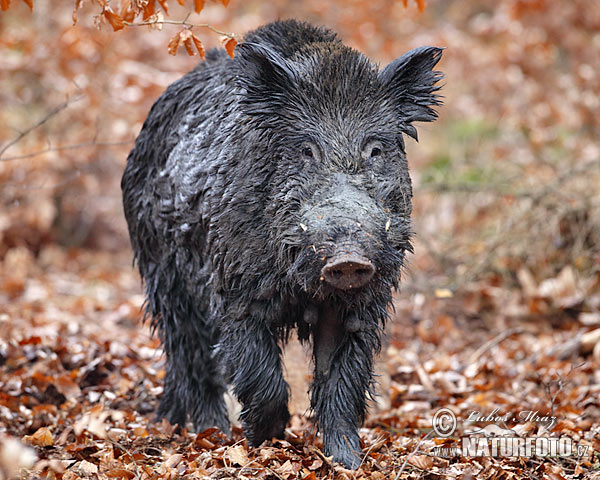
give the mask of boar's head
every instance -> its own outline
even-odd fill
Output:
[[[397,286],[406,253],[411,251],[411,208],[412,189],[405,152],[404,135],[417,139],[415,121],[432,122],[437,116],[433,107],[440,104],[437,83],[443,75],[434,69],[441,56],[442,49],[431,47],[418,48],[407,53],[380,70],[362,54],[337,42],[312,43],[287,58],[265,45],[246,43],[239,46],[240,83],[243,109],[263,131],[267,148],[268,166],[262,167],[268,176],[269,202],[265,214],[272,219],[269,227],[273,246],[277,251],[277,265],[292,292],[295,288],[316,301],[335,298],[347,303],[367,302],[379,291],[389,291]]]

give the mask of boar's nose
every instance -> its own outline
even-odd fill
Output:
[[[362,287],[368,283],[375,273],[375,268],[369,260],[363,257],[353,254],[348,254],[332,258],[322,269],[321,274],[321,278],[332,286],[339,289],[345,290]]]

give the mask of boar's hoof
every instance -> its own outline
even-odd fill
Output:
[[[375,272],[375,268],[369,260],[360,256],[351,254],[332,258],[322,269],[321,274],[322,278],[333,287],[344,290],[359,288],[367,284],[373,276]]]
[[[333,457],[333,461],[340,463],[349,469],[356,469],[362,464],[361,459],[358,455],[361,451],[360,446],[360,442],[357,434],[342,435],[337,438],[335,438],[333,443],[326,446],[326,455],[330,455]]]

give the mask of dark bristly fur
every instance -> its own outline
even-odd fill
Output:
[[[302,340],[313,342],[315,373],[310,403],[324,439],[326,453],[352,469],[360,464],[360,444],[357,430],[366,415],[367,400],[373,389],[373,356],[379,349],[393,289],[397,288],[406,252],[410,252],[411,183],[404,151],[403,134],[416,138],[415,121],[434,121],[440,72],[433,70],[441,55],[440,48],[426,47],[412,50],[380,71],[364,55],[343,45],[333,32],[293,20],[271,23],[248,34],[232,59],[214,49],[199,66],[169,87],[153,106],[127,162],[122,184],[125,211],[135,257],[145,283],[148,313],[160,335],[167,356],[167,372],[158,415],[183,426],[189,417],[199,431],[215,425],[227,433],[230,429],[223,397],[229,383],[242,405],[241,421],[252,446],[283,434],[288,418],[288,387],[282,376],[281,347],[294,327]],[[375,274],[362,288],[336,288],[322,279],[322,267],[342,255],[354,255],[375,268]]]

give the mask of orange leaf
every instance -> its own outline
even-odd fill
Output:
[[[164,11],[167,16],[169,15],[168,4],[167,5],[167,0],[158,0],[158,2]]]
[[[109,470],[104,473],[106,476],[114,478],[127,479],[131,479],[135,477],[135,474],[127,470],[119,468]]]
[[[402,0],[402,1],[404,8],[407,8],[408,4],[408,0]]]
[[[48,427],[40,427],[34,434],[30,436],[24,437],[33,445],[42,447],[51,446],[55,443],[51,432]]]
[[[143,20],[147,20],[150,16],[154,15],[155,11],[155,0],[149,0],[147,4],[145,5],[143,15]]]
[[[107,20],[113,28],[114,32],[124,28],[124,23],[122,18],[118,15],[111,11],[109,7],[104,10],[104,16],[105,16]]]
[[[202,43],[199,38],[194,35],[193,34],[192,39],[192,40],[200,56],[204,61],[205,58],[205,49]]]
[[[6,10],[8,9],[10,4],[10,0],[0,0],[0,7],[2,10]]]
[[[194,8],[196,13],[200,13],[203,10],[204,6],[204,0],[194,0]]]
[[[33,11],[33,0],[25,0],[23,1],[27,4],[31,11]]]
[[[191,31],[192,30],[187,29],[183,31],[182,31],[180,35],[180,39],[178,43],[183,44],[189,56],[193,56],[197,53],[193,50],[193,44],[192,39],[193,35]]]
[[[415,0],[416,2],[420,13],[424,13],[423,12],[426,6],[425,1],[426,0]]]
[[[227,7],[230,1],[231,0],[221,0],[221,3],[226,7]]]
[[[169,42],[168,47],[168,53],[175,56],[180,43],[180,37],[182,32],[181,31],[177,33],[176,33]]]
[[[121,8],[120,15],[123,19],[124,21],[129,22],[133,22],[133,21],[135,17],[135,12],[132,6],[132,0],[125,0],[121,2]]]
[[[185,2],[185,0],[177,0],[179,4],[179,5],[184,6]]]
[[[227,52],[231,58],[234,58],[234,49],[238,42],[234,38],[230,37],[225,37],[223,40],[224,46]]]

